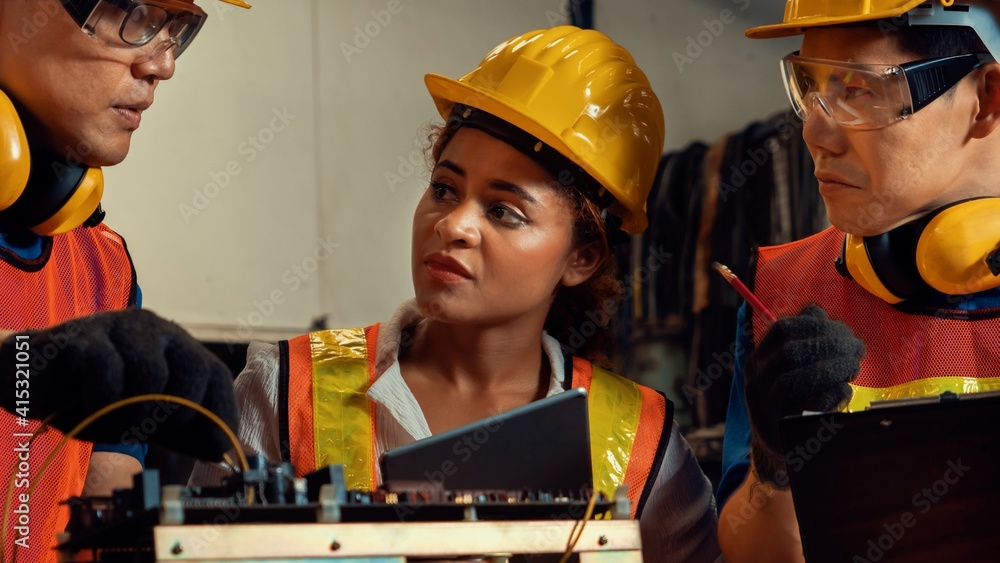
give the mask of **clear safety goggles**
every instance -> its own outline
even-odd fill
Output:
[[[132,47],[142,47],[153,43],[151,49],[142,59],[149,60],[160,56],[165,50],[172,49],[174,58],[178,58],[198,33],[206,18],[206,13],[193,3],[179,0],[60,0],[84,32],[110,42],[120,41]]]
[[[801,119],[808,120],[815,104],[827,115],[842,126],[860,129],[878,129],[904,119],[926,106],[950,89],[971,72],[984,64],[995,61],[988,53],[970,54],[922,60],[894,66],[879,64],[861,64],[800,57],[796,51],[782,59],[781,66],[786,91],[796,112]]]

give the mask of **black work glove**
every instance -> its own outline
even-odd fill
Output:
[[[760,479],[785,489],[788,484],[784,451],[781,444],[778,421],[785,416],[801,414],[804,410],[824,412],[838,410],[850,400],[853,391],[849,385],[858,375],[865,347],[846,324],[830,319],[819,305],[807,305],[797,315],[781,318],[772,325],[750,356],[745,367],[745,394],[752,431],[751,455]]]
[[[16,365],[27,357],[30,366],[28,418],[43,419],[55,412],[59,413],[49,424],[65,432],[99,409],[120,399],[148,393],[161,393],[182,397],[202,405],[219,416],[236,431],[238,421],[233,390],[233,377],[225,364],[179,326],[146,310],[133,308],[83,317],[43,330],[21,332],[10,336],[0,344],[0,406],[18,417],[17,391],[25,388],[17,385]],[[77,437],[88,441],[113,443],[149,441],[209,461],[221,461],[223,453],[232,447],[224,433],[205,416],[175,403],[143,402],[111,412],[90,425]],[[17,334],[28,335],[27,343],[16,340]]]

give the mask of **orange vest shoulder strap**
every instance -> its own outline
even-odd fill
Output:
[[[90,229],[95,237],[99,237],[104,240],[106,245],[117,255],[116,259],[117,267],[124,271],[126,266],[129,270],[130,278],[127,289],[127,306],[136,306],[138,299],[138,283],[136,270],[125,240],[121,235],[103,223],[101,223]]]
[[[572,386],[587,388],[592,458],[592,466],[595,488],[611,495],[619,485],[627,484],[633,519],[639,517],[650,494],[669,442],[673,415],[673,405],[662,393],[635,383],[581,358],[574,357],[570,360],[573,367]]]
[[[41,257],[28,261],[5,249],[0,247],[0,328],[11,330],[48,327],[79,317],[103,311],[122,309],[136,304],[138,293],[135,270],[124,240],[107,226],[100,225],[91,228],[81,227],[57,237],[43,239]]]

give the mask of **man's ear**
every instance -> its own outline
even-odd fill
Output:
[[[989,63],[983,67],[984,71],[977,83],[978,111],[974,118],[970,135],[974,138],[985,138],[994,132],[1000,125],[1000,63]]]
[[[562,285],[568,287],[576,286],[588,280],[593,275],[609,256],[603,241],[595,241],[579,247],[573,250],[568,258],[567,265],[562,277]]]

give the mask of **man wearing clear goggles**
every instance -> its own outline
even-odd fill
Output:
[[[832,227],[800,242],[756,250],[752,275],[755,294],[779,319],[772,324],[744,305],[740,313],[737,351],[724,445],[723,474],[718,493],[720,543],[727,561],[803,561],[803,549],[789,487],[789,474],[805,462],[798,452],[783,451],[777,420],[804,411],[862,410],[875,401],[931,395],[990,391],[1000,388],[996,335],[1000,333],[1000,68],[1000,2],[989,0],[787,0],[783,23],[748,30],[751,39],[803,34],[801,49],[779,63],[788,96],[802,122],[802,134],[815,164],[815,173]],[[947,546],[955,561],[989,560],[971,541]],[[995,537],[989,518],[963,516],[971,537]],[[834,546],[871,560],[882,559],[867,546]],[[843,551],[829,552],[828,560],[853,560]]]
[[[155,58],[168,48],[173,50],[173,57],[177,59],[197,34],[206,18],[205,12],[195,4],[184,0],[150,0],[142,1],[120,0],[62,0],[63,5],[83,31],[96,38],[106,41],[109,45],[120,44],[138,48],[153,43],[143,58]]]
[[[878,129],[907,118],[926,106],[948,91],[971,72],[994,59],[988,52],[933,58],[896,65],[851,63],[803,57],[797,52],[782,58],[781,68],[787,93],[794,109],[802,121],[808,121],[814,108],[818,107],[838,125],[856,129]]]
[[[207,14],[190,0],[0,0],[0,383],[0,477],[14,488],[3,494],[2,561],[56,562],[55,535],[67,528],[68,508],[58,504],[72,495],[108,495],[115,487],[131,487],[131,473],[141,470],[148,440],[203,459],[219,459],[228,446],[223,434],[189,413],[146,405],[106,419],[57,450],[62,434],[99,408],[125,396],[154,392],[169,392],[205,405],[231,424],[237,422],[229,369],[178,326],[137,307],[142,298],[123,238],[102,223],[103,167],[121,163],[160,82],[172,78],[176,61],[202,27]],[[54,455],[41,479],[36,478],[50,454]],[[54,414],[45,430],[38,421]],[[244,0],[222,0],[248,8]]]

